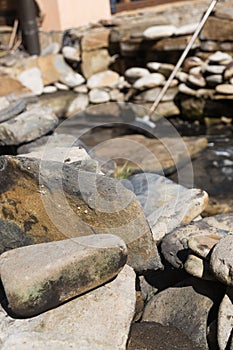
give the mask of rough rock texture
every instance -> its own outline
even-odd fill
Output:
[[[92,349],[97,350],[101,349],[106,350],[125,350],[128,335],[135,308],[135,274],[129,266],[125,266],[116,279],[105,285],[79,297],[52,310],[30,319],[14,319],[7,315],[1,307],[0,311],[1,331],[1,349],[20,350],[26,350],[33,349],[37,350],[78,349],[87,350]]]
[[[157,249],[153,241],[151,232],[143,212],[134,194],[126,189],[116,180],[91,172],[79,170],[79,164],[68,165],[60,162],[41,161],[20,157],[3,156],[0,160],[1,168],[0,174],[1,210],[1,227],[5,227],[1,237],[1,252],[7,250],[29,244],[46,242],[96,233],[110,233],[115,234],[123,238],[129,249],[129,263],[138,270],[161,268],[161,264]]]
[[[221,239],[215,246],[211,255],[210,262],[211,269],[216,278],[221,281],[221,282],[230,286],[233,286],[233,276],[232,272],[233,270],[233,258],[232,254],[233,248],[233,233],[232,231],[229,235]]]
[[[1,278],[9,305],[8,306],[12,312],[18,316],[25,317],[30,317],[55,307],[68,300],[105,283],[117,275],[127,260],[127,249],[123,240],[116,236],[110,235],[94,235],[53,242],[40,244],[14,249],[1,255],[0,266],[0,274]]]
[[[136,195],[144,211],[152,231],[154,240],[158,242],[168,233],[178,226],[183,224],[187,224],[199,215],[205,208],[208,202],[208,196],[206,192],[196,189],[188,189],[156,174],[145,173],[131,176],[127,180],[123,180],[123,183],[127,188],[132,190]]]
[[[217,331],[218,339],[218,343],[220,350],[225,350],[232,334],[233,324],[233,290],[232,288],[228,288],[226,293],[221,303],[219,308],[218,319],[218,326]]]
[[[56,116],[50,108],[44,107],[37,107],[20,114],[13,118],[0,124],[0,145],[18,145],[22,143],[31,141],[44,135],[53,130],[58,124],[58,120]]]
[[[207,322],[209,312],[213,304],[212,299],[214,295],[213,288],[217,286],[213,283],[212,287],[208,282],[191,279],[172,288],[169,288],[159,293],[150,300],[145,309],[143,316],[143,321],[156,322],[166,326],[170,325],[179,329],[189,337],[199,346],[203,347],[204,349],[208,349],[206,338]]]
[[[232,226],[233,214],[221,214],[213,217],[208,217],[199,221],[184,226],[176,229],[169,234],[164,237],[162,241],[161,247],[162,253],[166,260],[178,269],[180,266],[181,268],[191,250],[188,249],[188,240],[193,236],[198,236],[202,235],[204,236],[212,234],[219,237],[220,239],[227,235],[231,232]]]

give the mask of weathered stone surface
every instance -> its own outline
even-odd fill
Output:
[[[195,281],[194,279],[190,279],[171,288],[169,288],[159,293],[150,300],[146,306],[143,316],[143,321],[157,322],[163,325],[173,326],[179,329],[195,342],[197,345],[202,347],[207,350],[208,346],[206,338],[207,321],[209,312],[213,304],[212,298],[214,295],[213,287],[217,285],[213,284],[211,287],[210,282],[200,281]]]
[[[203,258],[207,258],[210,253],[211,249],[217,244],[220,239],[221,238],[217,235],[211,234],[213,235],[196,235],[188,239],[188,246],[190,249],[201,257]]]
[[[223,42],[224,41],[230,41],[232,40],[233,32],[232,21],[227,19],[222,19],[212,16],[210,16],[203,29],[201,33],[201,38],[203,39],[217,41]]]
[[[89,96],[90,102],[94,104],[105,103],[110,101],[110,96],[108,92],[106,90],[98,88],[94,88],[96,89],[92,89],[89,93]]]
[[[157,87],[158,88],[147,89],[149,90],[144,91],[136,96],[135,97],[135,98],[137,101],[141,101],[154,102],[155,100],[158,96],[161,91],[161,88]],[[171,88],[167,90],[161,101],[165,102],[172,101],[173,101],[178,91],[179,90],[175,87],[176,88]]]
[[[82,54],[82,62],[81,67],[83,75],[88,79],[93,75],[98,73],[101,72],[108,70],[109,66],[112,61],[107,49],[97,49],[99,50],[87,51],[83,51]]]
[[[191,56],[187,58],[186,58],[184,62],[183,67],[182,67],[185,72],[188,72],[191,68],[195,67],[202,66],[204,62],[203,61],[202,59],[196,56]]]
[[[232,255],[233,245],[233,233],[232,233],[227,236],[221,239],[215,246],[211,255],[210,261],[210,265],[214,275],[223,283],[230,286],[233,286],[233,277],[232,273],[233,267],[233,259]]]
[[[224,71],[226,67],[223,65],[207,65],[203,66],[203,71],[211,74],[222,74]]]
[[[82,171],[77,164],[71,165],[59,162],[52,162],[47,159],[45,151],[43,161],[18,157],[5,156],[1,158],[1,189],[1,216],[2,222],[1,227],[6,227],[11,233],[9,237],[2,229],[1,246],[1,252],[24,245],[40,243],[98,233],[109,233],[117,235],[124,239],[129,250],[129,262],[136,270],[157,269],[162,267],[157,249],[153,241],[151,232],[141,207],[133,193],[127,190],[117,181],[106,176],[99,175],[94,172]]]
[[[221,303],[219,308],[218,319],[217,333],[219,349],[221,350],[225,350],[226,349],[229,342],[233,327],[233,290],[232,288],[228,288],[226,293]]]
[[[207,146],[207,140],[204,138],[187,137],[181,138],[168,138],[164,137],[160,139],[154,139],[139,135],[128,135],[121,137],[119,137],[109,141],[109,148],[107,142],[99,145],[94,150],[94,152],[98,157],[106,159],[115,159],[117,165],[120,169],[124,165],[126,161],[132,173],[137,173],[141,169],[145,172],[153,172],[161,174],[167,174],[174,171],[179,164],[184,164],[189,156],[194,157]]]
[[[27,350],[25,349],[45,350],[70,349],[68,348],[87,350],[91,349],[96,350],[125,350],[127,340],[131,322],[133,318],[135,306],[135,274],[129,266],[125,266],[116,279],[101,287],[94,290],[56,308],[33,318],[29,319],[14,319],[7,315],[5,311],[1,308],[0,312],[2,349],[15,350]]]
[[[56,127],[58,123],[58,119],[53,113],[50,108],[42,107],[36,107],[25,112],[15,117],[8,121],[1,123],[0,128],[0,145],[18,145],[22,143],[31,141],[47,133],[52,130]]]
[[[136,195],[144,211],[152,231],[154,240],[158,242],[168,233],[181,224],[188,223],[200,214],[204,209],[208,201],[208,195],[203,191],[195,189],[189,190],[182,186],[174,183],[164,177],[154,174],[145,173],[132,176],[126,180],[123,180],[123,183],[127,188],[132,190]]]
[[[201,220],[182,227],[176,229],[172,232],[163,238],[161,247],[163,255],[168,262],[172,265],[177,268],[181,267],[186,260],[188,253],[189,255],[188,245],[188,241],[192,236],[209,235],[216,235],[222,238],[231,232],[233,216],[232,214],[222,214],[207,218]]]
[[[44,153],[46,150],[46,160],[52,161],[63,162],[67,164],[78,162],[80,162],[91,159],[90,157],[84,148],[80,146],[77,147],[72,145],[69,147],[65,147],[57,146],[56,148],[54,143],[53,145],[53,141],[47,141],[52,143],[47,148],[46,145],[45,145],[39,148],[39,146],[37,149],[26,154],[19,154],[18,157],[30,158],[35,159],[43,160],[44,156],[45,157]]]
[[[152,40],[161,38],[168,37],[172,36],[175,32],[176,31],[176,27],[172,25],[165,25],[163,26],[155,26],[147,28],[143,33],[144,38],[149,39],[147,40]]]
[[[17,99],[17,100],[10,103],[9,101],[9,106],[0,110],[0,122],[2,122],[8,120],[17,115],[21,113],[25,110],[27,104],[25,100],[23,99]]]
[[[133,323],[131,329],[127,350],[140,350],[144,349],[149,350],[201,350],[201,348],[196,346],[191,341],[186,335],[175,327],[161,325],[161,324],[153,322],[141,322],[137,323]]]
[[[109,38],[110,30],[106,28],[98,28],[100,29],[95,28],[94,30],[90,30],[87,32],[86,32],[81,41],[82,50],[84,51],[88,51],[95,50],[102,48],[108,48],[109,44]]]
[[[155,42],[152,47],[152,48],[155,52],[156,50],[161,51],[180,51],[185,49],[187,45],[187,42],[189,42],[191,38],[191,36],[187,35],[189,36],[181,36],[168,38],[164,38]],[[198,48],[200,45],[200,43],[198,39],[194,42],[193,47],[193,49]]]
[[[206,83],[204,78],[203,78],[201,74],[198,75],[190,74],[188,78],[188,82],[192,85],[196,87],[205,87]]]
[[[88,79],[87,84],[88,88],[93,89],[93,88],[110,87],[116,86],[118,84],[119,80],[120,77],[118,73],[113,71],[108,70],[94,75],[93,75]]]
[[[36,95],[38,95],[42,94],[43,90],[43,84],[41,72],[39,68],[35,67],[33,68],[27,69],[23,71],[23,72],[19,74],[18,79],[22,84],[23,85],[30,90]]]
[[[0,271],[1,279],[11,311],[17,315],[22,317],[30,317],[53,308],[70,299],[99,286],[110,280],[118,274],[124,265],[127,259],[127,249],[123,240],[116,236],[110,235],[93,235],[54,242],[37,244],[8,251],[1,255],[0,264]]]
[[[211,273],[208,263],[202,259],[194,255],[190,254],[187,258],[184,265],[184,269],[191,275],[195,277],[200,278],[206,280],[214,280],[214,276]]]

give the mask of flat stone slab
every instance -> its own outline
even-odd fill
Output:
[[[58,123],[58,119],[51,109],[46,107],[35,107],[11,119],[0,124],[0,145],[20,145],[18,144],[29,142],[38,138],[46,134],[51,131],[56,127]]]
[[[148,75],[146,75],[144,76],[135,81],[135,82],[133,85],[134,88],[138,90],[143,90],[159,86],[165,81],[165,77],[162,74],[158,73],[152,73]]]
[[[217,331],[218,343],[220,350],[225,350],[227,345],[229,342],[233,327],[233,290],[232,288],[228,288],[226,293],[220,305],[218,315],[218,322]]]
[[[119,181],[97,173],[93,171],[81,170],[78,163],[67,164],[60,161],[54,162],[46,158],[46,151],[43,160],[20,157],[4,156],[0,157],[0,174],[1,204],[0,229],[2,233],[0,243],[1,252],[14,248],[27,245],[59,240],[93,234],[110,233],[121,237],[126,243],[129,250],[129,257],[128,262],[137,270],[156,269],[162,267],[157,248],[153,240],[151,231],[140,205],[135,195],[124,187]]]
[[[233,258],[232,254],[233,248],[233,232],[230,232],[232,233],[223,238],[218,242],[214,248],[210,258],[210,263],[211,269],[216,278],[226,285],[233,286],[233,277],[232,273],[233,267]]]
[[[136,297],[135,294],[135,273],[130,267],[126,265],[116,278],[111,282],[64,304],[59,307],[29,319],[12,319],[1,307],[0,312],[2,349],[15,350],[24,350],[33,348],[37,350],[75,349],[90,350],[125,350],[127,340],[130,327],[134,314]]]
[[[233,95],[233,85],[231,84],[221,84],[217,86],[216,87],[216,91],[221,94],[232,95]]]
[[[207,324],[208,315],[213,303],[212,297],[213,293],[212,289],[215,285],[209,285],[210,282],[202,281],[196,281],[189,278],[187,281],[179,284],[171,288],[168,288],[151,298],[145,308],[142,320],[149,322],[157,322],[163,325],[176,327],[184,333],[199,346],[207,350],[208,346],[206,338]]]
[[[45,243],[14,249],[1,255],[0,262],[0,274],[9,305],[8,306],[12,312],[18,316],[25,317],[30,317],[53,308],[66,301],[81,294],[97,287],[105,283],[117,275],[124,265],[127,259],[127,249],[123,240],[116,236],[110,235],[93,235],[55,242]]]
[[[169,37],[173,35],[177,29],[175,26],[171,25],[163,25],[159,26],[153,26],[146,29],[143,33],[144,38],[151,40],[167,37]]]
[[[179,185],[164,177],[156,174],[144,173],[132,176],[122,182],[127,188],[132,190],[136,195],[144,211],[152,231],[154,240],[158,242],[168,233],[178,226],[183,224],[188,223],[198,216],[205,208],[208,202],[208,196],[206,192],[196,189],[188,189],[180,185]]]

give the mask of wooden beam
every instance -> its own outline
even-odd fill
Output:
[[[133,10],[145,7],[150,7],[160,5],[167,3],[177,2],[177,0],[138,0],[134,1],[128,2],[123,2],[116,4],[116,11],[118,12],[130,10]],[[181,0],[184,1],[191,1],[189,0]]]

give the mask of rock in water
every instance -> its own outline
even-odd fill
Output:
[[[135,273],[130,267],[126,265],[116,278],[111,282],[64,304],[59,307],[29,319],[14,319],[7,315],[4,309],[0,308],[1,335],[2,349],[15,350],[24,350],[28,349],[43,350],[79,349],[86,350],[125,350],[127,340],[130,327],[134,314],[136,297],[135,294]]]
[[[105,283],[117,275],[124,265],[127,259],[127,249],[123,240],[116,236],[110,235],[91,235],[93,236],[80,237],[61,241],[38,244],[11,250],[1,255],[0,264],[0,274],[9,305],[9,307],[17,316],[26,317],[30,317],[53,308],[66,301]]]
[[[120,236],[126,243],[129,250],[129,262],[136,270],[157,269],[162,267],[159,255],[148,224],[141,207],[134,194],[123,187],[118,181],[96,173],[81,170],[79,163],[66,164],[61,162],[53,162],[45,159],[41,161],[39,160],[20,157],[2,156],[0,162],[1,220],[1,238],[0,247],[1,252],[27,244],[40,243],[98,233],[110,233]],[[12,232],[9,237],[2,229],[3,226]]]
[[[213,273],[217,279],[221,281],[223,283],[232,287],[233,285],[233,273],[232,275],[233,267],[233,258],[232,254],[233,250],[233,232],[220,240],[215,246],[211,255],[210,261],[210,265]]]
[[[56,127],[58,123],[58,119],[51,109],[47,107],[36,107],[22,113],[8,121],[4,122],[0,124],[0,145],[18,145],[22,143],[29,142],[38,138],[46,134],[51,131]]]

